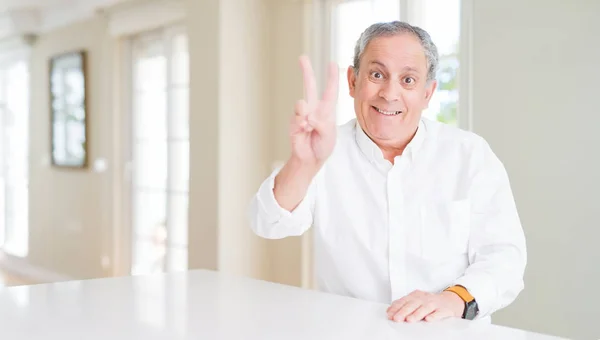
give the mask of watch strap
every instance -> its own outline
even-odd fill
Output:
[[[458,285],[457,285],[449,287],[445,289],[445,291],[449,291],[454,293],[458,295],[465,303],[469,303],[476,299],[474,299],[474,298],[468,291],[465,287]]]

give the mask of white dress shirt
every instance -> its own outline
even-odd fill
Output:
[[[384,159],[382,152],[354,119],[339,127],[335,149],[312,182],[306,196],[295,210],[290,212],[280,207],[273,194],[274,178],[280,169],[275,170],[262,184],[251,204],[251,229],[261,237],[273,239],[301,235],[312,226],[314,238],[314,264],[318,288],[324,291],[388,304],[416,290],[437,293],[452,285],[462,285],[476,298],[480,311],[478,318],[483,318],[511,303],[524,287],[523,278],[526,261],[526,244],[505,168],[484,139],[476,134],[423,118],[415,136],[402,154],[394,159],[394,164]]]

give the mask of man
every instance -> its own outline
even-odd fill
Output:
[[[389,319],[400,322],[431,321],[451,317],[488,319],[491,314],[513,302],[523,288],[523,276],[526,263],[526,249],[524,236],[505,169],[485,141],[473,133],[422,118],[422,112],[427,106],[436,88],[437,50],[429,35],[423,30],[402,22],[373,24],[357,40],[353,64],[347,71],[350,94],[354,99],[356,119],[336,128],[334,112],[337,89],[337,66],[331,65],[326,89],[321,100],[317,98],[315,79],[309,61],[301,57],[306,99],[297,103],[290,130],[292,153],[287,163],[263,182],[251,204],[251,227],[259,236],[272,239],[303,234],[310,226],[314,227],[315,273],[319,288],[328,292],[391,304],[387,311]]]

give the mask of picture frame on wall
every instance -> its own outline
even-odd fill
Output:
[[[51,58],[49,70],[50,87],[51,129],[51,157],[53,166],[67,168],[88,168],[88,123],[87,96],[86,51],[81,50],[61,54]]]

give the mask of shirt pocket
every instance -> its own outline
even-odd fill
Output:
[[[439,201],[424,202],[420,208],[421,240],[421,255],[426,259],[435,262],[442,262],[451,261],[458,256],[464,256],[467,254],[469,241],[471,220],[471,213],[470,202],[467,198],[463,200]]]

